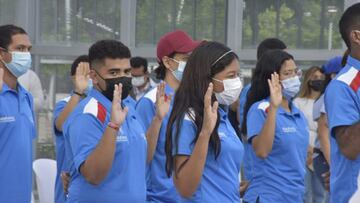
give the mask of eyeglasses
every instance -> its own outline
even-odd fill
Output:
[[[301,77],[303,72],[302,71],[301,69],[297,68],[293,70],[288,70],[282,73],[281,74],[285,77],[296,76]]]

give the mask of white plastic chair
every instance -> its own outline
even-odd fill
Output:
[[[349,203],[359,203],[360,201],[360,175],[359,173],[358,180],[358,189],[354,194],[350,200]]]
[[[54,192],[56,175],[57,169],[55,160],[47,159],[38,159],[33,162],[33,169],[35,173],[36,178],[36,182],[39,196],[39,202],[42,203],[50,203],[54,202]]]

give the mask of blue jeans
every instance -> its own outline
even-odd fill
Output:
[[[328,195],[319,178],[315,173],[306,167],[305,184],[305,192],[304,203],[327,203],[329,202],[328,197]]]

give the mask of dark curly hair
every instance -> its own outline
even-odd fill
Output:
[[[88,53],[90,66],[90,67],[94,69],[94,65],[99,63],[103,64],[105,59],[107,58],[116,59],[122,59],[131,58],[131,54],[129,48],[119,41],[115,40],[102,40],[95,42],[90,48]]]

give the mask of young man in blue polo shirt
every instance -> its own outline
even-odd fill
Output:
[[[341,203],[347,203],[352,195],[357,190],[357,179],[360,168],[360,116],[360,26],[360,2],[348,8],[342,16],[339,22],[339,27],[341,35],[350,52],[346,65],[331,82],[328,86],[325,95],[325,107],[327,114],[330,133],[331,156],[330,181],[330,196],[332,202]]]
[[[32,178],[32,143],[33,139],[36,135],[35,128],[35,119],[33,105],[33,99],[30,93],[25,90],[18,82],[18,77],[26,73],[31,66],[31,58],[30,51],[32,46],[28,35],[22,28],[12,25],[4,25],[0,27],[0,166],[1,170],[0,181],[0,202],[12,203],[27,202],[31,202]]]
[[[63,124],[72,111],[74,110],[76,106],[89,92],[92,87],[92,83],[89,77],[89,72],[88,55],[82,55],[75,59],[71,67],[70,73],[72,81],[74,87],[71,95],[59,101],[56,105],[54,111],[54,133],[55,135],[56,149],[57,173],[55,187],[55,203],[64,203],[66,200],[66,195],[67,191],[63,191],[67,188],[67,186],[69,179],[69,175],[70,169],[67,163],[72,160],[66,160],[65,144],[65,140],[63,135],[62,128]]]
[[[69,143],[71,149],[64,149],[72,152],[74,168],[71,172],[71,178],[67,202],[88,202],[115,203],[124,202],[141,203],[145,202],[146,192],[145,170],[146,166],[147,143],[145,135],[145,130],[138,117],[133,107],[121,99],[128,97],[131,87],[130,49],[117,40],[101,40],[92,45],[89,50],[90,76],[93,82],[93,87],[88,96],[79,103],[63,125],[64,141]]]

